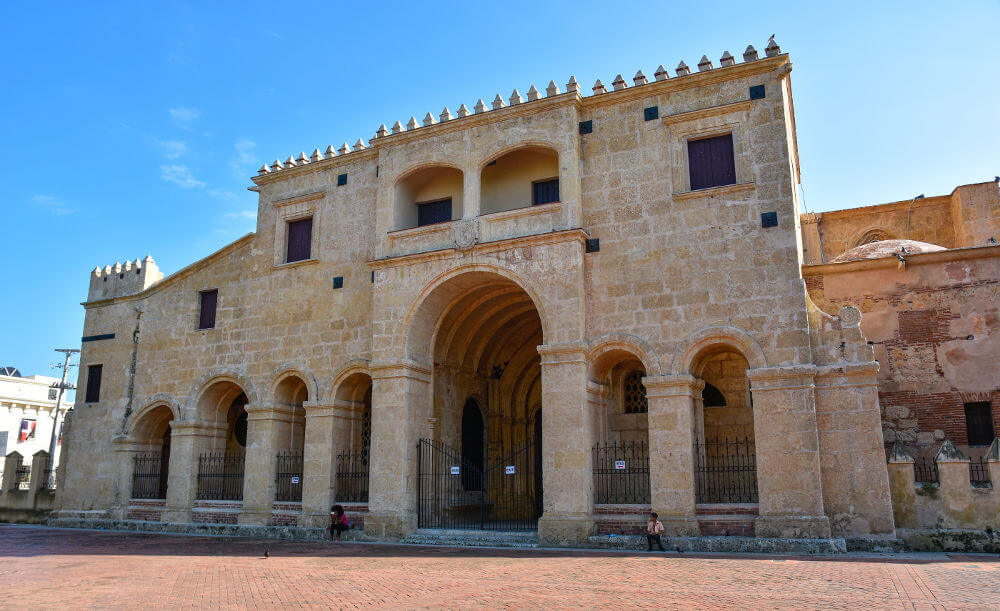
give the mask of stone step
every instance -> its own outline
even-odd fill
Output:
[[[403,538],[402,543],[421,545],[464,546],[475,547],[492,547],[533,548],[538,547],[537,532],[509,531],[454,530],[421,529],[415,533]]]

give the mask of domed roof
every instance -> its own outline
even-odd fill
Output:
[[[909,254],[915,254],[942,251],[947,249],[940,246],[920,241],[903,239],[891,239],[867,243],[853,248],[832,259],[830,263],[882,258],[893,256],[898,253]]]

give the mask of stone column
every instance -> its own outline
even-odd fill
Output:
[[[430,391],[431,371],[428,367],[406,360],[373,362],[370,367],[373,386],[371,457],[369,479],[369,513],[365,519],[365,531],[370,535],[383,538],[400,538],[415,531],[417,527],[417,456],[419,438],[429,433],[429,420],[432,416]]]
[[[349,448],[352,423],[361,407],[351,402],[336,400],[332,403],[305,402],[306,419],[303,476],[302,511],[300,525],[312,527],[324,527],[328,525],[330,508],[335,501],[336,465],[336,453]]]
[[[463,170],[463,213],[462,218],[476,220],[480,213],[481,207],[481,174],[479,169],[475,166]]]
[[[171,450],[169,460],[168,484],[165,507],[162,517],[162,522],[177,523],[190,523],[192,507],[196,497],[199,456],[206,444],[224,430],[222,426],[212,423],[193,421],[176,421],[171,421]]]
[[[113,461],[116,466],[114,490],[115,490],[114,498],[108,509],[108,515],[111,520],[125,520],[126,511],[131,494],[131,482],[133,466],[134,444],[124,435],[116,435],[112,440]]]
[[[947,438],[942,444],[935,458],[939,479],[939,492],[944,510],[939,517],[942,528],[978,528],[973,502],[969,470],[970,460]]]
[[[897,440],[894,444],[889,458],[887,468],[891,497],[893,515],[895,526],[902,528],[917,528],[916,505],[916,491],[915,476],[913,464],[914,460],[907,452],[901,442]]]
[[[607,407],[606,403],[609,390],[607,385],[588,380],[587,383],[587,410],[590,416],[594,442],[603,444],[608,442],[608,420]]]
[[[31,467],[30,492],[34,496],[41,490],[45,488],[46,482],[45,469],[47,468],[49,456],[47,451],[40,450],[33,455],[32,454]]]
[[[290,407],[268,403],[252,403],[245,406],[248,416],[247,446],[245,455],[243,501],[243,507],[239,519],[239,524],[256,525],[269,525],[276,491],[276,455],[279,449],[279,440],[282,433],[288,429],[295,413]]]
[[[542,381],[542,452],[543,514],[538,523],[540,542],[550,545],[585,542],[593,531],[593,477],[591,459],[591,448],[593,444],[592,419],[587,412],[587,369],[585,345],[582,341],[540,346]]]
[[[985,456],[986,461],[989,474],[994,490],[1000,490],[1000,439],[995,436]],[[1000,504],[998,504],[998,514],[1000,514]]]
[[[23,459],[22,455],[15,451],[11,451],[5,458],[5,461],[2,482],[2,489],[0,489],[0,494],[4,494],[14,489],[16,478],[16,469],[22,465]]]
[[[699,529],[695,510],[696,500],[696,488],[694,448],[696,421],[696,409],[705,383],[689,374],[666,376],[648,376],[642,379],[646,389],[648,409],[649,468],[652,510],[657,512],[668,536],[699,536]]]
[[[759,501],[759,514],[755,528],[757,537],[804,538],[829,538],[831,533],[829,520],[824,511],[815,402],[814,377],[817,369],[811,365],[753,369],[747,372],[752,392]]]

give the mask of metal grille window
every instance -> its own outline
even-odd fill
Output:
[[[346,450],[336,455],[337,467],[335,493],[335,499],[339,502],[368,502],[369,462],[367,451],[353,453]]]
[[[632,371],[625,376],[623,387],[624,413],[648,413],[648,405],[645,388],[642,382],[643,373],[639,371]]]
[[[753,439],[709,440],[704,443],[696,442],[695,449],[697,492],[697,503],[758,503],[758,493],[756,467],[755,444]]]
[[[13,484],[11,490],[28,490],[30,486],[31,469],[30,465],[25,465],[21,464],[16,469]]]
[[[688,141],[688,157],[691,187],[692,190],[735,184],[736,178],[733,140],[732,134]]]
[[[538,205],[548,203],[559,202],[559,178],[533,182],[532,185],[532,205]]]
[[[88,371],[86,392],[85,401],[89,403],[100,401],[100,391],[102,375],[102,364],[88,365]]]
[[[451,221],[452,219],[452,198],[447,198],[441,200],[417,204],[418,219],[417,225],[422,226]]]
[[[282,452],[276,456],[276,473],[275,477],[276,487],[276,501],[287,502],[301,502],[302,498],[303,454],[294,452]]]
[[[133,456],[133,468],[131,498],[136,499],[164,499],[166,491],[166,482],[161,470],[162,462],[160,453],[156,452],[138,453]]]
[[[371,405],[370,404],[366,404],[362,412],[361,423],[361,440],[362,452],[367,453],[369,450],[371,442],[371,428],[372,422]]]
[[[197,481],[198,485],[196,497],[199,500],[243,500],[243,487],[245,455],[242,451],[232,453],[208,453],[200,455]]]
[[[199,329],[209,329],[215,327],[218,292],[217,288],[200,292],[200,302]]]
[[[982,456],[978,460],[974,459],[970,461],[969,467],[970,477],[970,483],[973,485],[988,485],[991,481],[989,473],[988,465]]]
[[[915,482],[920,483],[935,483],[939,481],[938,469],[936,461],[924,457],[914,460],[914,468]]]
[[[994,437],[994,431],[991,406],[991,402],[973,402],[964,404],[964,405],[969,446],[983,446],[991,444]]]
[[[286,262],[291,262],[310,259],[311,253],[312,217],[288,222],[287,245]]]
[[[647,504],[651,502],[650,490],[648,449],[645,442],[632,441],[619,444],[615,442],[603,445],[599,444],[593,447],[594,502],[600,504]]]

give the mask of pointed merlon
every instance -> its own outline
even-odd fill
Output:
[[[403,127],[402,123],[398,120],[392,125],[391,132],[394,134],[399,133],[403,131]]]
[[[481,98],[479,98],[474,108],[475,114],[480,114],[487,111],[487,107]]]
[[[116,261],[112,269],[115,273],[117,273],[121,272],[122,268],[121,263]]]
[[[527,97],[528,101],[533,101],[541,99],[541,95],[537,88],[532,84],[529,89],[527,93]]]
[[[332,158],[336,155],[336,151],[333,147],[332,145],[329,145],[325,151],[325,154],[326,158]]]
[[[758,59],[758,53],[752,45],[748,45],[743,55],[744,62],[749,62],[754,61]]]
[[[720,66],[725,67],[731,66],[735,64],[735,59],[727,49],[723,54],[720,59]]]
[[[548,87],[546,89],[546,93],[547,97],[558,95],[560,91],[559,87],[555,84],[554,80],[550,80]]]
[[[324,159],[323,153],[316,147],[310,157],[311,161],[316,162]]]
[[[502,97],[498,93],[492,102],[492,106],[493,110],[497,110],[505,107],[506,105]]]
[[[344,142],[340,148],[338,150],[339,155],[345,155],[350,152],[350,147],[347,142]]]
[[[698,65],[699,72],[708,71],[713,70],[713,65],[711,61],[707,56],[708,55],[704,55]]]
[[[111,273],[112,269],[110,265],[105,266],[105,267],[103,271],[105,275],[107,275]]]
[[[621,90],[626,88],[627,84],[621,74],[617,74],[612,84],[615,91]]]
[[[287,168],[295,167],[296,163],[291,155],[285,160],[284,165],[284,166],[287,170]]]
[[[607,91],[604,85],[600,79],[597,79],[592,89],[594,95],[606,93]]]
[[[659,65],[654,75],[656,81],[663,81],[669,79],[669,74],[665,68],[661,65]]]
[[[310,161],[306,155],[303,150],[296,160],[297,164],[300,165],[308,164]]]
[[[101,269],[98,265],[93,271],[93,274],[97,276],[100,276],[101,274]]]
[[[280,161],[281,160],[275,159],[271,166],[272,173],[273,172],[277,172],[283,169],[283,167]]]
[[[896,440],[892,446],[888,462],[893,463],[914,463],[914,458],[910,455],[901,441]]]
[[[567,84],[566,89],[568,93],[578,93],[580,89],[579,85],[577,81],[572,74]]]
[[[463,102],[457,112],[457,117],[461,118],[469,116],[472,114],[465,104]],[[482,102],[480,99],[480,103]]]
[[[358,151],[367,148],[362,139],[359,138],[354,145],[353,150]]]
[[[258,171],[258,175],[262,175],[270,173],[270,169],[266,163],[261,166],[261,167]]]
[[[686,65],[684,61],[681,61],[678,65],[675,71],[678,77],[685,76],[690,74],[690,68]]]
[[[423,125],[425,126],[429,126],[435,124],[436,122],[435,118],[432,116],[430,112],[428,112],[425,116],[423,120]]]
[[[524,99],[516,88],[515,88],[512,93],[509,99],[509,103],[511,106],[523,103]]]
[[[765,51],[767,57],[773,57],[779,55],[781,52],[779,45],[775,42],[773,33],[768,41]]]
[[[634,85],[637,86],[648,84],[648,80],[640,68],[637,72],[633,78]]]
[[[409,120],[406,125],[407,131],[413,130],[419,127],[419,124],[416,119],[414,115]]]
[[[443,110],[440,114],[439,117],[440,122],[445,122],[453,119],[449,109],[446,105]]]
[[[376,133],[376,138],[384,137],[389,135],[389,131],[385,125],[386,124],[381,124]]]
[[[969,460],[950,440],[945,439],[934,459],[936,463],[947,462],[969,462]]]
[[[155,263],[154,259],[152,258],[151,254],[147,254],[142,260],[143,263]]]

